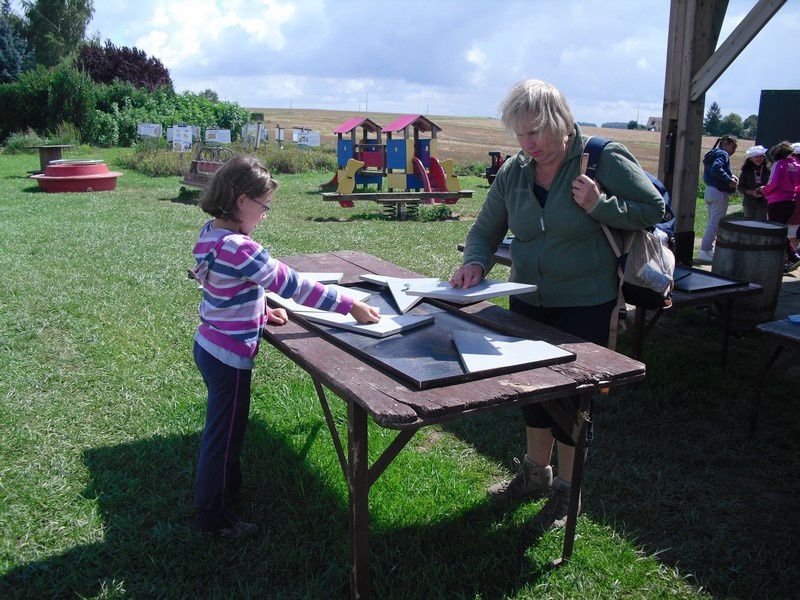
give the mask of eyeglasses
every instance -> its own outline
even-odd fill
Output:
[[[263,203],[259,201],[254,198],[250,198],[248,195],[248,198],[257,204],[261,207],[261,213],[264,214],[269,210],[269,204]]]

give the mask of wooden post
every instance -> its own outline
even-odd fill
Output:
[[[702,138],[705,94],[692,101],[690,97],[691,84],[695,75],[713,53],[717,43],[729,0],[672,0],[670,16],[661,145],[659,159],[659,175],[670,191],[673,209],[676,214],[676,257],[682,264],[691,264],[694,247],[694,222]]]
[[[351,599],[366,599],[369,595],[369,523],[368,504],[369,484],[367,414],[365,410],[354,401],[348,401],[348,467],[350,550],[350,583]]]

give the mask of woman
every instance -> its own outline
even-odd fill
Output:
[[[769,220],[775,222],[783,224],[789,224],[795,212],[796,201],[800,196],[800,163],[792,155],[792,145],[787,141],[783,141],[771,148],[770,153],[775,161],[768,184],[759,188],[761,192],[766,198],[767,202]],[[797,230],[797,225],[789,225],[787,235],[785,271],[790,271],[800,266],[800,257],[792,247],[789,240],[794,237]]]
[[[763,146],[757,145],[750,148],[745,152],[747,157],[742,167],[737,188],[742,194],[743,201],[744,218],[762,221],[767,221],[767,205],[760,188],[769,181],[770,169],[765,156],[767,149]]]
[[[605,145],[596,174],[604,192],[593,179],[580,173],[581,154],[587,138],[583,136],[562,93],[550,83],[532,79],[515,84],[501,106],[501,118],[507,130],[515,135],[522,150],[502,165],[466,241],[463,264],[451,278],[452,285],[467,288],[479,282],[489,270],[493,255],[508,229],[513,232],[511,281],[537,284],[535,293],[510,298],[511,310],[605,347],[608,341],[609,327],[618,296],[617,261],[601,229],[601,224],[631,230],[656,224],[664,214],[664,201],[629,151],[618,142]],[[539,404],[522,407],[526,426],[527,452],[514,478],[488,488],[495,498],[533,498],[549,495],[548,503],[537,518],[538,527],[563,526],[568,503],[574,447],[567,432],[562,431]],[[558,439],[558,476],[554,479],[550,464],[554,441]],[[568,411],[577,411],[577,397],[563,401]]]
[[[736,151],[737,141],[735,137],[728,135],[724,135],[718,139],[713,148],[703,158],[704,168],[703,179],[706,184],[705,199],[708,210],[708,216],[706,228],[698,255],[699,260],[709,262],[713,261],[713,246],[718,232],[720,219],[726,215],[728,206],[728,199],[731,192],[735,191],[738,183],[738,178],[732,174],[730,164],[730,156]]]

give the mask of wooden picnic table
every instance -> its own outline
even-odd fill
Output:
[[[348,488],[349,495],[350,583],[352,598],[366,598],[369,594],[369,527],[368,496],[370,488],[420,427],[479,413],[540,402],[566,431],[571,431],[576,445],[571,496],[561,558],[554,565],[567,561],[572,553],[586,446],[587,417],[592,393],[601,388],[625,385],[644,379],[645,368],[642,363],[508,311],[486,301],[458,308],[479,323],[506,333],[548,341],[576,354],[576,361],[422,390],[410,387],[402,380],[360,359],[294,320],[281,327],[269,328],[264,332],[266,340],[307,372],[312,378]],[[371,255],[358,252],[340,251],[287,257],[283,261],[297,270],[309,272],[343,272],[342,285],[359,282],[359,274],[367,273],[404,277],[419,275]],[[368,464],[367,419],[370,415],[379,426],[398,430],[398,435],[372,465]],[[347,403],[348,425],[347,455],[344,450],[328,404],[324,387]],[[579,394],[581,409],[573,416],[562,409],[560,399]],[[430,299],[431,304],[444,305]]]
[[[38,149],[40,161],[40,172],[44,173],[47,166],[53,160],[62,160],[62,150],[65,148],[70,148],[75,146],[71,144],[63,144],[55,145],[51,144],[47,145],[30,146],[29,148]]]
[[[767,377],[771,374],[775,376],[800,363],[800,325],[785,319],[760,324],[756,328],[762,335],[762,351],[756,390],[752,400],[749,424],[749,433],[751,437],[756,431],[760,408],[763,400]]]
[[[728,347],[732,326],[732,314],[733,304],[736,299],[762,293],[763,289],[759,284],[742,281],[741,285],[691,293],[675,289],[671,293],[672,308],[683,308],[697,306],[715,305],[723,321],[723,341],[721,362],[724,367],[727,360]],[[632,334],[632,357],[637,359],[641,358],[643,344],[645,336],[650,332],[657,321],[664,314],[665,308],[653,310],[651,318],[647,319],[647,309],[640,307],[636,307]],[[493,256],[493,261],[511,267],[510,247],[506,246],[500,246]],[[710,277],[714,277],[713,273],[691,267],[691,271],[701,273]],[[458,249],[463,252],[464,244],[458,244]]]

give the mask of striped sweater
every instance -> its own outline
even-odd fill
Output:
[[[252,368],[269,310],[265,301],[265,289],[310,307],[347,314],[353,305],[353,299],[317,282],[303,278],[294,270],[270,256],[267,250],[248,236],[225,229],[213,228],[213,219],[203,226],[193,252],[196,263],[194,273],[204,295],[199,307],[200,323],[195,335],[195,341],[222,362],[236,368]]]

